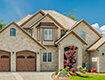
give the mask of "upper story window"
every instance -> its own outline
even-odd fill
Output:
[[[80,31],[79,33],[79,37],[85,41],[86,41],[86,33],[84,31]]]
[[[32,35],[31,34],[31,30],[27,30],[28,34]]]
[[[40,29],[38,29],[38,40],[40,40]]]
[[[43,62],[52,62],[52,53],[50,52],[43,52]]]
[[[52,40],[52,29],[44,29],[44,39],[47,40]]]
[[[16,29],[14,28],[10,28],[10,36],[16,36]]]

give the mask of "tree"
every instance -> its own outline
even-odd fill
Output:
[[[73,20],[78,21],[76,20],[80,19],[75,17],[76,13],[75,15],[73,11],[77,11],[76,10],[75,8],[74,10],[66,14],[67,13],[65,13],[67,17],[68,17]]]
[[[67,59],[68,60],[64,60],[64,66],[68,67],[66,66],[68,66],[72,67],[74,63],[75,65],[76,61],[74,54],[75,54],[77,49],[79,48],[72,46],[71,46],[69,50],[65,52],[65,56]]]
[[[8,23],[3,23],[4,21],[4,19],[0,19],[0,30],[4,28],[7,24]]]

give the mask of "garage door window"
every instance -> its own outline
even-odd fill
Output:
[[[17,56],[17,58],[26,58],[23,56]]]
[[[52,62],[52,53],[50,52],[43,52],[43,62]]]
[[[4,55],[2,56],[0,57],[2,58],[9,58],[9,56]]]
[[[34,59],[36,57],[32,56],[28,56],[27,59]]]

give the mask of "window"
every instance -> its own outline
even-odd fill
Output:
[[[52,62],[52,53],[50,52],[43,52],[43,62]]]
[[[33,56],[29,56],[26,58],[30,59],[28,58],[32,59],[36,57]]]
[[[31,30],[27,30],[28,34],[32,35],[31,34]]]
[[[2,55],[4,56],[1,56],[1,58],[8,58],[10,57],[6,55]]]
[[[80,31],[79,33],[79,37],[85,41],[86,41],[86,33],[84,31]]]
[[[44,29],[44,39],[47,40],[52,40],[52,29]]]
[[[26,58],[23,56],[17,56],[17,58]]]
[[[16,36],[16,29],[14,28],[10,28],[10,36]]]
[[[40,40],[40,29],[38,29],[38,40]]]

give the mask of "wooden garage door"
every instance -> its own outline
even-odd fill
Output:
[[[19,71],[36,71],[36,54],[33,52],[28,51],[24,51],[22,52],[18,52],[16,58],[17,56],[16,65],[16,70]]]
[[[5,51],[0,51],[0,71],[10,71],[10,53]]]

